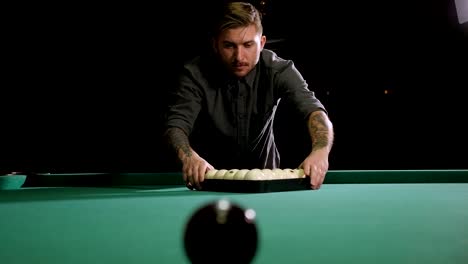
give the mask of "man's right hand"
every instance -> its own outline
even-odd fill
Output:
[[[192,189],[201,189],[200,183],[204,181],[205,173],[210,170],[215,168],[205,160],[198,155],[190,146],[187,134],[181,129],[176,127],[171,127],[165,132],[165,136],[169,144],[174,150],[182,164],[182,168],[183,178],[187,186]]]
[[[187,186],[192,189],[194,188],[200,191],[201,187],[201,182],[204,182],[204,177],[207,171],[214,169],[214,167],[201,157],[192,149],[190,155],[185,155],[182,160],[183,166],[182,168],[183,178]]]

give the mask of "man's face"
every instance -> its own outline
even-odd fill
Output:
[[[240,78],[246,76],[256,65],[259,59],[260,53],[264,46],[267,38],[257,32],[254,24],[247,27],[241,27],[232,29],[228,29],[222,32],[214,42],[214,48],[223,63],[231,73]]]

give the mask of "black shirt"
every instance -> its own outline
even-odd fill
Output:
[[[183,130],[189,137],[192,148],[203,158],[217,169],[227,169],[280,168],[280,156],[274,140],[273,123],[276,110],[280,101],[290,105],[304,121],[304,126],[310,113],[320,109],[325,111],[324,106],[315,96],[313,91],[309,90],[306,82],[290,60],[285,60],[279,57],[272,51],[265,49],[261,52],[259,63],[245,78],[239,79],[229,76],[216,58],[211,56],[197,57],[184,65],[177,88],[174,92],[174,100],[170,104],[167,114],[166,127],[177,127]]]

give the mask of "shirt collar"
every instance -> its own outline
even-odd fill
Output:
[[[243,78],[247,84],[251,87],[253,87],[254,82],[257,70],[257,66],[256,66]]]

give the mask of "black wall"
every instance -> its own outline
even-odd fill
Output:
[[[139,6],[135,4],[110,5],[22,6],[14,8],[10,40],[11,50],[6,82],[2,91],[1,170],[65,171],[164,171],[178,168],[161,144],[161,121],[166,98],[178,65],[205,47],[207,33],[204,26],[211,12],[209,2],[182,1],[153,6]],[[319,97],[326,105],[336,130],[336,141],[330,160],[331,169],[429,169],[468,168],[468,131],[466,125],[468,109],[464,93],[467,88],[468,56],[467,33],[457,21],[453,1],[404,1],[374,2],[325,1],[318,3],[270,0],[265,2],[265,32],[270,41],[267,45],[283,57],[293,59]],[[308,135],[290,116],[287,109],[280,108],[276,124],[277,136],[285,167],[296,167],[309,149]]]

